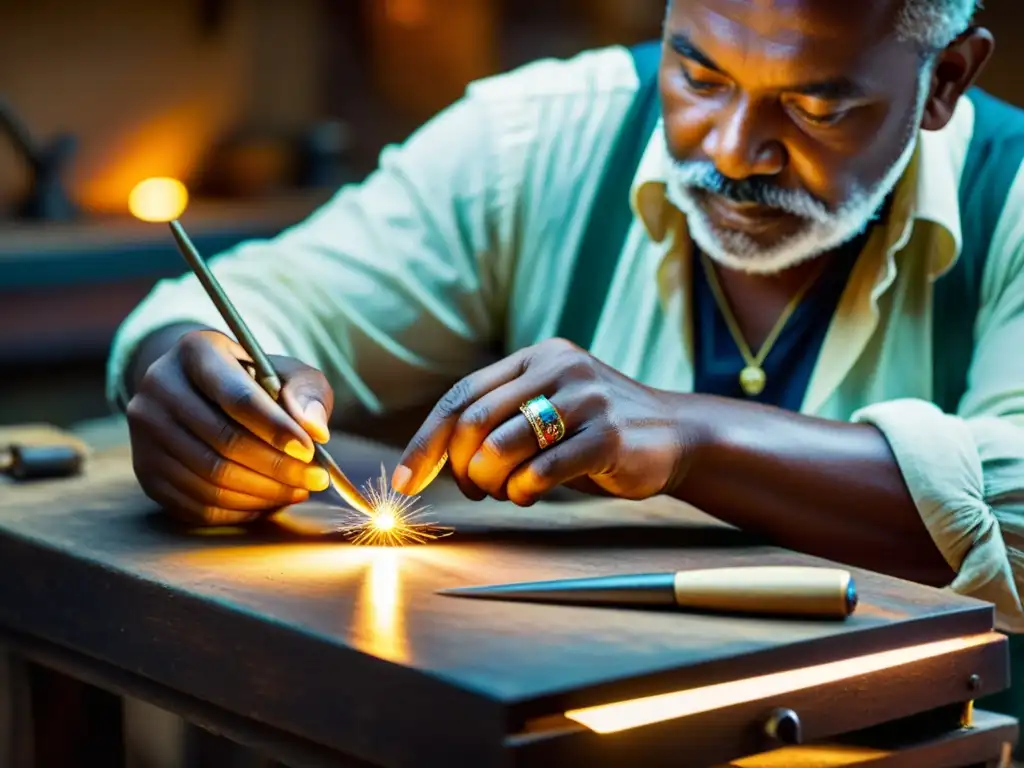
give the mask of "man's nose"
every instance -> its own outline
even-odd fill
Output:
[[[774,176],[782,172],[786,162],[785,148],[774,135],[773,118],[764,107],[760,108],[744,96],[739,96],[732,104],[721,112],[711,130],[706,134],[703,148],[706,155],[715,165],[719,172],[728,178],[739,180],[754,176]]]

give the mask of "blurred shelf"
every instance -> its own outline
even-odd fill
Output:
[[[70,223],[0,223],[0,367],[34,367],[103,360],[118,326],[160,279],[182,275],[187,269],[166,226],[126,218],[96,219]],[[304,219],[330,197],[331,192],[300,193],[285,198],[237,202],[196,200],[180,218],[200,252],[209,258],[243,241],[273,237]]]
[[[21,291],[92,285],[113,282],[181,275],[185,267],[165,224],[148,223],[127,216],[104,218],[99,217],[66,223],[0,222],[0,294]],[[195,200],[180,219],[202,254],[211,256],[247,239],[274,237],[286,228],[301,221],[327,200],[332,192],[318,191],[298,193],[277,198],[236,201]]]

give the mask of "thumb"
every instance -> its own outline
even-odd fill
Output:
[[[325,376],[319,371],[296,360],[288,358],[278,358],[273,361],[283,384],[280,400],[282,406],[317,443],[325,443],[330,439],[329,421],[334,405],[334,397],[333,392]]]

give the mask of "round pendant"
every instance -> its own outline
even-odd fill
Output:
[[[760,367],[754,366],[747,366],[741,372],[739,378],[742,390],[749,396],[756,396],[762,393],[766,384],[766,374]]]

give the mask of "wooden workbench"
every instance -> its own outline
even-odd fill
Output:
[[[124,446],[94,452],[81,478],[36,485],[0,485],[0,626],[6,643],[28,658],[103,688],[144,699],[293,765],[410,766],[712,766],[730,763],[747,768],[859,765],[963,768],[993,760],[1017,737],[1015,720],[979,712],[970,730],[957,727],[964,702],[1007,687],[1006,639],[994,633],[991,605],[858,570],[861,606],[848,622],[793,621],[470,601],[438,596],[436,590],[460,585],[705,566],[826,563],[766,546],[671,500],[636,503],[571,499],[528,508],[464,501],[442,480],[427,494],[440,522],[456,526],[456,534],[425,546],[396,550],[351,547],[332,532],[339,514],[321,501],[302,506],[261,527],[197,532],[175,527],[138,491],[127,450]],[[918,660],[874,670],[856,660],[848,674],[827,685],[804,685],[796,674],[791,688],[763,696],[755,686],[741,703],[615,734],[597,735],[562,715],[568,710],[672,691],[725,684],[922,645],[945,649]],[[395,465],[395,452],[351,437],[331,445],[343,466],[358,481]],[[782,746],[760,727],[770,712],[781,705],[799,713],[804,738],[815,745],[754,756]]]

